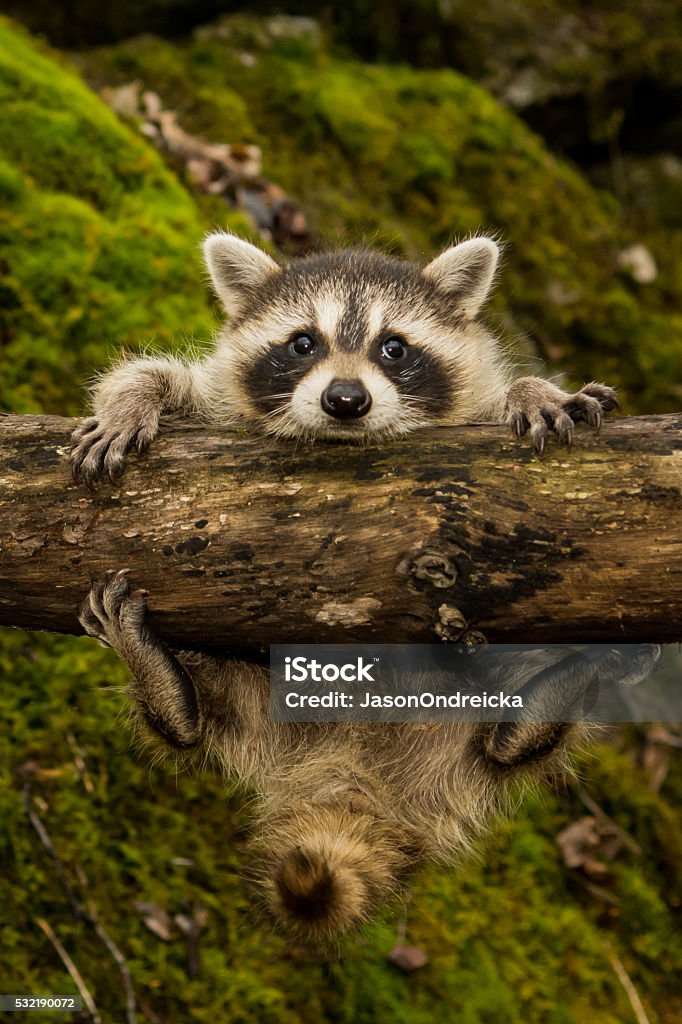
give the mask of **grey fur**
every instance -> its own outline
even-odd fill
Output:
[[[617,404],[613,390],[593,383],[572,396],[538,377],[516,380],[494,337],[474,320],[491,286],[498,250],[490,239],[473,239],[442,254],[425,268],[354,249],[313,257],[280,268],[265,254],[231,235],[210,235],[204,249],[213,284],[233,316],[210,355],[198,362],[159,357],[123,361],[95,384],[93,414],[75,430],[71,457],[74,476],[92,486],[101,475],[119,476],[129,448],[144,449],[156,435],[162,414],[175,411],[217,426],[245,421],[256,429],[291,437],[360,439],[389,438],[426,425],[505,419],[520,436],[529,430],[536,450],[543,450],[550,429],[566,444],[572,440],[573,423],[583,420],[598,428],[603,413]],[[549,670],[549,685],[542,690],[548,724],[530,721],[511,726],[439,725],[281,725],[269,721],[267,672],[258,667],[202,654],[168,650],[145,624],[146,592],[130,588],[126,569],[93,585],[79,616],[85,631],[115,649],[132,671],[131,695],[140,720],[175,750],[194,752],[203,764],[209,759],[259,797],[254,849],[263,898],[282,926],[305,939],[330,939],[368,918],[384,900],[399,894],[408,874],[423,860],[456,861],[467,854],[519,782],[561,767],[581,728],[560,723],[568,691],[578,700],[593,678],[593,668],[558,665],[556,652],[515,660],[504,678],[535,700],[532,679],[539,671]],[[335,420],[324,412],[319,401],[325,387],[336,381],[361,382],[372,395],[371,411],[357,420]],[[292,352],[291,341],[305,333],[316,345],[312,358]],[[406,345],[406,355],[389,361],[382,347],[396,337]],[[610,675],[634,674],[633,667],[615,663]]]

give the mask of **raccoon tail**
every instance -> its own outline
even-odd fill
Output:
[[[264,885],[267,904],[279,925],[302,941],[329,941],[368,919],[380,904],[399,892],[402,880],[414,857],[400,841],[396,824],[369,814],[355,813],[347,808],[329,805],[309,805],[284,818],[268,822],[261,840],[267,852]]]

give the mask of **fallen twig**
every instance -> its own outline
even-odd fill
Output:
[[[88,771],[84,753],[78,744],[72,733],[67,733],[67,740],[72,750],[74,763],[83,783],[84,787],[89,795],[94,794],[94,785]]]
[[[607,957],[614,971],[627,995],[638,1024],[651,1024],[637,992],[623,964],[613,951],[608,943],[605,944]]]
[[[131,976],[124,957],[113,940],[99,922],[94,906],[90,900],[85,907],[80,901],[67,877],[48,832],[43,823],[31,805],[30,793],[31,775],[27,772],[24,776],[23,801],[28,818],[49,855],[73,913],[77,920],[82,920],[91,927],[115,960],[120,970],[126,995],[127,1024],[137,1024],[135,996]],[[81,868],[81,881],[87,887],[87,878]]]
[[[621,906],[621,901],[614,893],[602,886],[590,881],[586,878],[578,871],[571,871],[570,876],[593,896],[616,907]]]
[[[93,999],[86,985],[82,976],[50,926],[44,918],[37,918],[36,922],[52,944],[72,979],[76,985],[83,1000],[90,1014],[94,1024],[101,1024],[101,1019]]]
[[[185,937],[187,970],[188,977],[195,978],[199,976],[201,969],[199,938],[206,925],[208,917],[207,912],[203,907],[193,905],[191,901],[187,900],[183,902],[183,912],[175,915],[174,922]]]
[[[136,1024],[136,1006],[135,995],[131,976],[126,962],[120,950],[100,923],[93,901],[88,898],[86,917],[97,935],[109,951],[119,968],[122,978],[126,996],[126,1011],[128,1024]],[[78,863],[77,868],[82,887],[87,890],[89,886],[89,881],[82,866]]]
[[[31,805],[30,794],[30,780],[25,782],[22,796],[25,809],[30,822],[49,855],[56,873],[63,888],[72,911],[77,919],[83,919],[87,918],[87,913],[79,901],[71,884],[64,871],[48,832],[37,814]]]

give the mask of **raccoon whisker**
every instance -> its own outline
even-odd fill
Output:
[[[430,399],[417,395],[403,395],[402,399],[406,404],[411,405],[422,404],[426,404]]]
[[[274,360],[269,363],[269,368],[278,378],[295,377],[300,377],[300,371],[297,367],[290,370],[284,369],[279,361]]]
[[[312,436],[308,430],[286,415],[282,415],[280,424],[272,430],[273,435],[278,438],[290,438],[303,443],[307,442]]]
[[[262,414],[261,419],[266,420],[273,419],[286,414],[288,402],[284,402],[279,406],[271,410],[266,413]]]

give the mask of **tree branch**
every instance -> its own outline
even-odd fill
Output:
[[[56,417],[0,416],[0,624],[78,633],[77,611],[92,579],[110,568],[131,567],[131,581],[150,590],[151,620],[161,636],[176,646],[226,646],[256,655],[273,642],[433,642],[440,635],[455,639],[462,618],[492,641],[671,641],[682,637],[682,414],[609,420],[598,439],[582,429],[572,452],[553,444],[542,460],[496,425],[427,430],[395,443],[365,448],[322,443],[309,447],[239,433],[220,433],[186,425],[168,425],[145,457],[131,456],[123,479],[114,485],[104,480],[94,493],[71,482],[67,454],[73,421]]]

